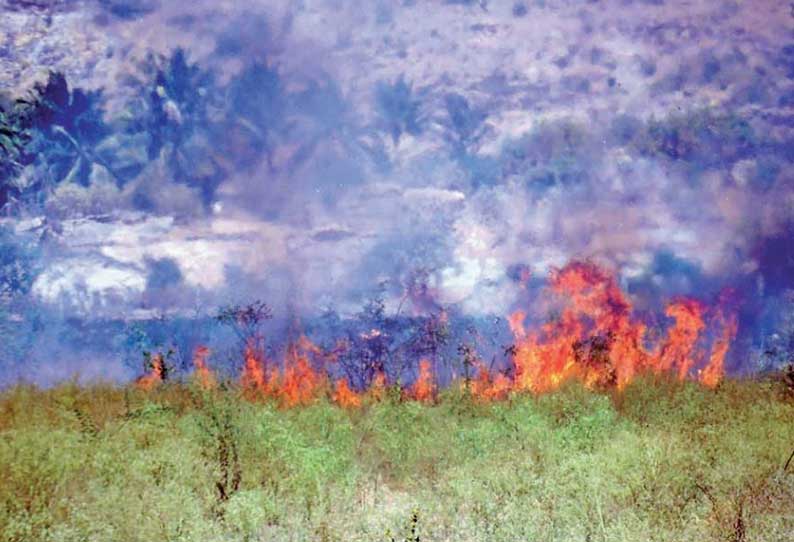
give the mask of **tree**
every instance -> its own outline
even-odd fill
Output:
[[[466,394],[471,394],[471,382],[474,376],[474,370],[478,361],[476,350],[471,344],[462,341],[458,346],[457,352],[461,358],[464,374],[464,390]]]
[[[485,111],[472,107],[466,98],[456,93],[450,93],[445,96],[446,119],[442,122],[446,129],[445,137],[450,144],[456,156],[463,157],[468,153],[476,151],[482,138],[487,134],[488,126],[484,123],[488,115]]]
[[[422,133],[424,120],[421,111],[421,102],[415,94],[411,83],[405,82],[404,75],[391,83],[383,82],[378,83],[375,94],[377,110],[383,130],[390,134],[395,145],[399,143],[401,136],[405,133],[412,135],[418,135]]]
[[[256,300],[244,305],[234,304],[221,307],[215,317],[216,321],[231,328],[241,343],[243,348],[253,348],[260,352],[264,346],[264,324],[273,317],[270,307],[264,301]]]
[[[393,353],[394,336],[390,331],[390,322],[385,310],[385,304],[381,291],[366,303],[347,330],[346,347],[338,358],[340,364],[354,388],[362,390],[370,386],[378,375],[386,375],[389,363]]]
[[[268,164],[272,169],[273,150],[275,145],[274,136],[284,125],[287,98],[283,84],[277,71],[264,63],[256,62],[245,68],[241,74],[231,82],[228,93],[229,99],[228,123],[230,130],[226,133],[240,133],[241,137],[234,140],[237,144],[249,152],[242,151],[242,166],[250,165],[257,162],[259,157],[263,155],[267,158]],[[233,149],[239,155],[240,149]]]
[[[26,147],[30,140],[30,133],[26,122],[18,110],[17,103],[8,107],[0,106],[0,210],[19,196],[19,188],[12,182],[24,166],[32,161],[32,157],[26,151]]]
[[[96,150],[97,145],[110,134],[110,129],[104,121],[102,105],[103,97],[101,91],[88,91],[78,88],[70,88],[63,73],[50,72],[46,83],[36,83],[29,97],[19,101],[22,116],[30,126],[30,140],[26,148],[28,155],[35,156],[42,169],[39,187],[47,191],[50,186],[65,182],[75,182],[85,186],[89,183],[92,165],[97,164],[106,168],[117,181],[122,182]]]
[[[132,84],[140,97],[129,106],[130,113],[126,129],[129,134],[144,134],[147,141],[146,150],[149,160],[161,160],[175,181],[197,188],[205,205],[209,205],[219,184],[227,174],[220,162],[220,153],[213,137],[213,127],[219,122],[212,112],[220,109],[218,91],[213,74],[188,61],[187,55],[183,49],[176,49],[169,58],[162,55],[149,55],[141,67],[144,78],[132,80]],[[147,201],[145,196],[140,201]]]
[[[15,299],[28,295],[38,272],[37,253],[32,242],[24,238],[16,236],[13,231],[4,226],[0,226],[0,301],[10,302]]]
[[[446,311],[443,310],[439,312],[431,314],[421,319],[420,323],[411,344],[412,351],[420,358],[429,357],[431,362],[433,375],[437,378],[438,373],[439,363],[443,349],[449,342],[451,336],[449,323]]]
[[[40,328],[40,320],[30,294],[39,269],[37,248],[32,240],[15,235],[13,231],[0,225],[0,338],[0,365],[19,363],[33,346]]]

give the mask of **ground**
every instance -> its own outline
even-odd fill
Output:
[[[645,540],[784,541],[794,530],[794,467],[785,464],[794,447],[794,403],[777,383],[727,381],[714,391],[695,385],[645,377],[620,392],[596,393],[573,384],[543,396],[516,395],[504,402],[476,405],[463,394],[448,391],[433,405],[387,399],[347,411],[322,400],[311,406],[284,410],[271,403],[242,399],[235,387],[207,392],[186,384],[163,385],[147,392],[132,387],[63,385],[46,391],[20,385],[0,395],[0,532],[4,541],[268,540],[579,541]]]

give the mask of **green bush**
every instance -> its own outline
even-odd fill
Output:
[[[308,407],[283,410],[274,404],[245,402],[234,388],[205,391],[173,382],[150,392],[108,385],[85,387],[70,382],[48,390],[19,385],[0,393],[0,541],[297,540],[489,540],[741,540],[782,541],[794,526],[790,505],[794,496],[794,468],[782,469],[794,446],[794,405],[769,382],[724,382],[716,391],[649,376],[610,396],[572,385],[543,396],[516,395],[503,402],[482,405],[452,393],[443,393],[437,405],[385,400],[350,412],[322,401]]]

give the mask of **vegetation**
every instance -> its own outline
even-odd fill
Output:
[[[25,359],[29,349],[35,341],[35,337],[40,330],[40,323],[30,299],[30,293],[35,279],[40,269],[38,258],[39,252],[33,240],[26,236],[17,235],[8,227],[0,226],[0,337],[0,366],[5,374],[9,374],[9,367],[6,360]]]
[[[378,115],[381,128],[390,135],[394,144],[398,144],[403,134],[409,134],[415,137],[424,131],[424,120],[421,110],[422,103],[420,97],[414,89],[412,84],[401,76],[393,82],[380,82],[377,86],[375,95]]]
[[[781,384],[768,381],[726,381],[716,390],[661,378],[644,378],[611,395],[595,393],[573,384],[545,396],[517,395],[503,402],[477,403],[461,390],[445,390],[434,406],[387,396],[368,400],[359,408],[344,410],[322,399],[308,406],[284,410],[273,403],[243,401],[238,388],[227,383],[208,392],[196,384],[165,382],[148,392],[136,387],[62,385],[45,391],[21,384],[0,394],[0,538],[5,541],[70,540],[341,540],[383,541],[486,540],[645,540],[782,541],[793,529],[794,470],[787,461],[794,447],[794,405]]]
[[[128,78],[125,83],[131,98],[124,104],[122,113],[106,119],[103,90],[91,91],[69,85],[63,73],[53,72],[18,99],[0,101],[0,210],[14,214],[27,205],[43,204],[62,185],[107,190],[100,181],[109,182],[119,188],[137,179],[159,177],[188,187],[205,208],[212,202],[216,189],[232,168],[253,165],[257,156],[269,153],[271,133],[277,126],[285,103],[281,98],[278,74],[259,65],[249,66],[226,87],[219,84],[214,73],[191,63],[185,50],[177,49],[167,56],[150,54],[139,67],[137,76]],[[154,211],[158,206],[147,184],[134,190],[132,205],[139,209]],[[108,9],[115,9],[113,2],[108,2]]]

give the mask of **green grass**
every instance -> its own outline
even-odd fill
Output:
[[[573,384],[541,397],[519,396],[494,404],[473,404],[458,392],[444,391],[438,406],[388,400],[348,412],[322,401],[310,407],[282,410],[273,404],[244,402],[235,389],[206,393],[185,384],[168,384],[148,393],[131,388],[66,384],[47,391],[21,385],[0,393],[0,538],[4,541],[343,541],[655,541],[786,541],[794,531],[794,467],[782,468],[794,448],[794,403],[771,382],[729,381],[712,391],[693,384],[646,378],[615,394],[596,394]]]

